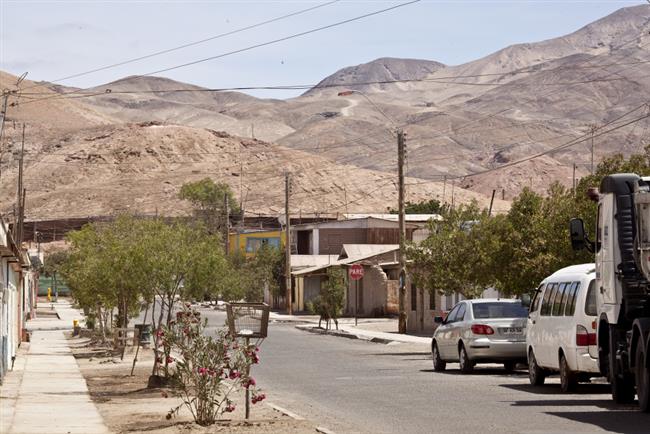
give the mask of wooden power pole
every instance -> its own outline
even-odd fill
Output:
[[[397,129],[398,159],[398,177],[399,191],[398,195],[399,229],[399,253],[398,257],[399,265],[399,313],[398,332],[402,334],[406,333],[407,329],[406,300],[406,281],[405,258],[405,203],[404,167],[405,155],[405,139],[403,129]]]
[[[14,223],[14,238],[20,247],[22,240],[22,222],[24,218],[24,196],[25,192],[23,182],[24,153],[25,137],[25,125],[23,122],[22,129],[22,138],[21,151],[19,159],[17,194],[17,214]]]
[[[224,247],[226,257],[229,253],[230,246],[229,239],[229,229],[230,223],[229,214],[230,214],[228,193],[224,191],[224,212],[225,216],[224,221]]]
[[[290,190],[290,175],[288,171],[285,174],[285,271],[286,293],[286,302],[287,314],[292,315],[292,290],[291,267],[291,239],[289,206]]]

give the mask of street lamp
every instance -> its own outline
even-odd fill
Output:
[[[398,332],[402,334],[406,333],[407,325],[407,319],[405,306],[406,302],[406,281],[405,258],[404,252],[405,248],[405,208],[404,204],[405,200],[404,170],[405,148],[405,135],[403,131],[395,122],[395,121],[376,105],[369,96],[362,92],[357,90],[346,90],[338,93],[338,96],[348,96],[355,93],[362,96],[384,117],[392,124],[397,137],[398,159],[398,183],[399,187],[398,194],[399,232],[399,250],[398,254],[399,268],[399,313]]]

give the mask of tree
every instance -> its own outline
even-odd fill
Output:
[[[220,233],[225,224],[224,196],[228,196],[230,215],[239,214],[240,210],[233,193],[228,184],[220,182],[215,183],[211,178],[205,178],[199,181],[183,184],[180,190],[179,197],[184,200],[188,200],[194,208],[194,213],[196,217],[202,221],[207,229],[212,233]]]
[[[318,296],[311,302],[307,304],[308,310],[312,313],[320,316],[319,323],[320,328],[322,320],[326,321],[326,329],[329,329],[331,319],[335,322],[336,327],[338,330],[338,319],[342,313],[345,296],[345,290],[347,286],[346,272],[340,267],[330,267],[327,272],[327,279]]]
[[[58,251],[52,252],[47,255],[43,267],[43,274],[47,277],[53,278],[52,279],[55,294],[57,294],[57,287],[58,279],[61,275],[61,271],[68,257],[68,253],[64,250],[60,250]]]
[[[450,209],[449,205],[444,205],[439,201],[435,199],[431,199],[429,200],[416,203],[406,202],[405,207],[405,214],[442,214],[448,212]],[[390,214],[398,214],[398,210],[394,209],[390,209]]]

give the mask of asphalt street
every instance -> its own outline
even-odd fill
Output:
[[[608,385],[597,382],[581,385],[575,394],[562,394],[559,389],[559,378],[550,378],[544,387],[529,386],[526,370],[507,375],[499,366],[478,367],[473,375],[460,375],[457,364],[449,364],[446,373],[433,373],[428,345],[402,344],[380,344],[310,333],[296,329],[292,324],[273,323],[269,328],[269,336],[261,346],[261,364],[254,367],[253,374],[271,401],[336,432],[393,433],[467,433],[500,432],[519,433],[650,432],[650,415],[639,413],[635,406],[616,406],[611,402]],[[225,320],[225,313],[204,308],[201,313],[207,317],[211,328],[221,327]]]

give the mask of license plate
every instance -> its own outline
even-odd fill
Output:
[[[522,334],[523,330],[521,327],[513,327],[511,328],[502,328],[501,331],[502,333],[507,335],[518,334]]]

